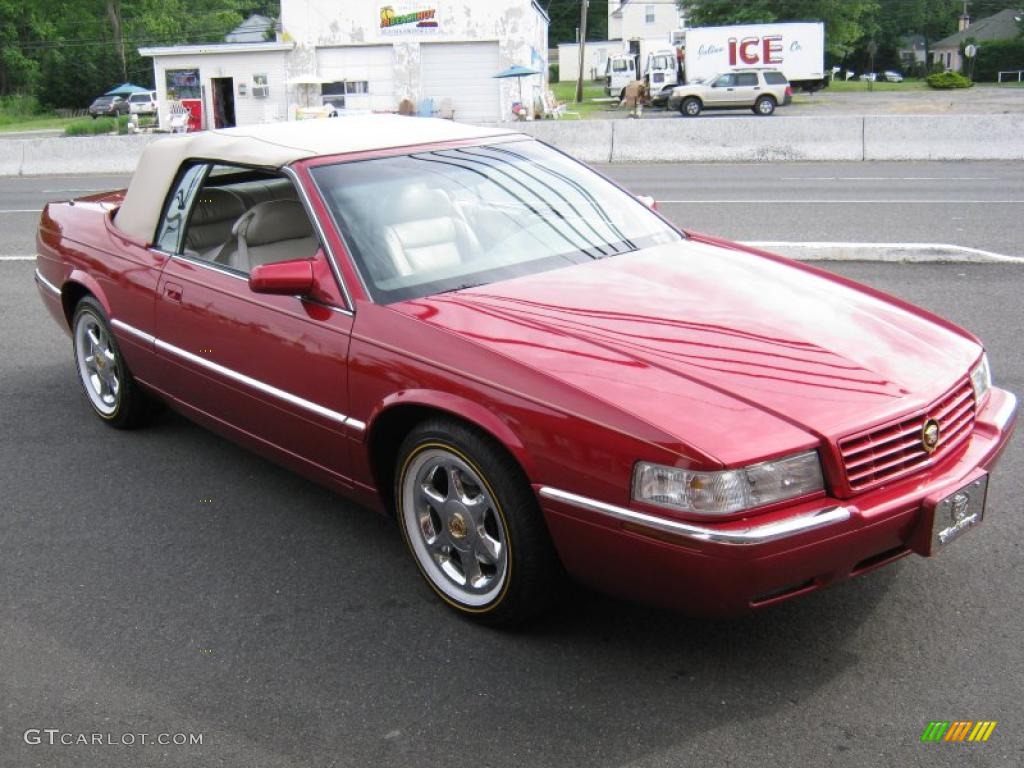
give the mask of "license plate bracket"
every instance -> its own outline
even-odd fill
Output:
[[[965,532],[981,523],[984,518],[989,478],[988,473],[983,473],[931,504],[926,505],[926,509],[930,508],[931,512],[928,554],[935,554],[962,536]]]

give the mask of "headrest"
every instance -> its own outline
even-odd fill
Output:
[[[196,226],[237,219],[244,212],[245,207],[241,199],[233,193],[219,188],[212,187],[200,190],[193,208],[191,223]]]
[[[305,209],[299,201],[291,200],[275,200],[257,204],[238,219],[232,230],[233,234],[242,236],[249,246],[257,246],[280,241],[311,237],[314,233]]]
[[[436,189],[428,189],[424,187],[414,187],[405,189],[390,207],[387,218],[393,223],[422,220],[450,216],[452,209],[451,201],[443,191]]]

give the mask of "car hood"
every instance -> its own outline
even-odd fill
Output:
[[[692,240],[553,271],[399,304],[395,308],[556,378],[686,440],[696,419],[712,420],[717,428],[701,430],[705,451],[727,463],[736,458],[737,431],[766,428],[764,419],[748,419],[751,409],[775,416],[781,435],[795,427],[818,438],[833,439],[929,404],[965,377],[981,350],[968,335],[900,302],[788,262]]]

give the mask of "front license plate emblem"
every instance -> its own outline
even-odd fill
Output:
[[[933,516],[931,550],[935,552],[958,538],[967,530],[981,523],[984,513],[987,493],[988,475],[983,475],[953,493],[945,497],[936,504]]]

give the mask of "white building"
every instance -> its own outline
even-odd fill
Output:
[[[685,25],[682,13],[675,2],[644,3],[637,0],[608,0],[608,39],[625,41],[638,40],[661,40],[668,44],[671,40],[672,33],[682,29]]]
[[[624,43],[620,40],[609,40],[607,41],[587,41],[584,50],[584,78],[590,80],[596,80],[604,75],[607,58],[625,51]],[[558,47],[558,81],[577,81],[579,70],[579,45],[575,43],[559,43]]]
[[[202,100],[205,127],[259,123],[294,117],[298,108],[327,104],[351,110],[396,111],[402,99],[409,99],[422,112],[450,107],[456,120],[467,122],[494,122],[510,118],[513,101],[539,99],[540,89],[547,84],[547,16],[536,0],[491,0],[470,2],[451,0],[282,0],[279,40],[275,43],[140,48],[141,55],[153,57],[159,101],[186,94]],[[514,65],[526,66],[540,73],[522,79],[493,79],[495,74]]]
[[[622,53],[631,53],[639,58],[638,66],[642,68],[648,53],[668,48],[674,43],[682,40],[681,32],[685,25],[685,20],[676,3],[664,0],[654,3],[645,3],[634,0],[608,0],[608,41],[589,41],[585,44],[584,57],[584,79],[596,80],[604,76],[606,60],[611,56]],[[579,48],[576,42],[558,44],[558,81],[576,81],[579,71]]]

